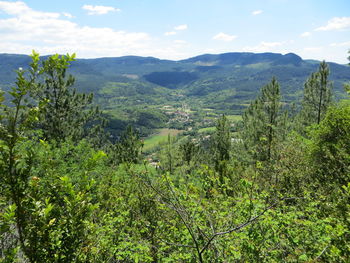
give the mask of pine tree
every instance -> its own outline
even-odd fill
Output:
[[[328,66],[325,61],[320,63],[319,70],[316,72],[311,74],[304,85],[304,95],[302,103],[301,118],[301,122],[303,127],[313,124],[319,124],[324,117],[328,107],[331,103],[332,99],[332,85],[328,79],[330,71]]]
[[[187,140],[179,146],[179,148],[181,155],[182,161],[186,163],[189,166],[191,162],[199,152],[199,148],[192,140],[188,139]]]
[[[226,116],[222,115],[217,121],[215,133],[212,135],[210,143],[212,158],[213,158],[215,170],[220,174],[220,180],[223,184],[223,177],[225,176],[227,168],[227,163],[230,159],[230,153],[232,145],[231,140],[230,124]]]
[[[277,81],[274,77],[270,84],[266,85],[262,90],[262,95],[261,100],[263,104],[263,109],[266,114],[267,126],[267,159],[270,160],[272,153],[272,148],[275,140],[277,136],[277,129],[278,119],[280,111],[280,88]]]
[[[87,129],[89,124],[100,115],[98,108],[91,106],[93,95],[91,94],[78,93],[73,87],[75,80],[71,74],[67,75],[67,70],[71,61],[75,61],[75,54],[63,56],[57,54],[50,57],[46,60],[42,62],[42,66],[39,70],[39,78],[42,82],[38,82],[35,89],[31,94],[34,99],[40,104],[44,104],[39,127],[42,129],[44,137],[49,140],[63,141],[67,138],[71,138],[74,142],[88,135]]]
[[[260,161],[270,161],[275,153],[275,147],[278,142],[282,140],[284,133],[285,119],[285,115],[281,113],[280,91],[280,87],[275,77],[273,77],[270,83],[265,86],[261,89],[261,93],[257,99],[252,102],[243,115],[243,139],[246,146],[253,154],[253,159]]]
[[[140,138],[140,137],[139,133],[132,128],[132,126],[128,126],[124,132],[122,133],[121,138],[117,141],[113,147],[113,151],[112,155],[114,160],[111,161],[114,163],[135,163],[135,164],[139,162],[141,158],[141,153],[143,145],[143,141]]]
[[[215,162],[226,161],[230,159],[231,141],[230,124],[226,116],[222,115],[217,121],[215,133],[213,134],[211,142],[211,147],[214,154],[214,156]]]
[[[347,93],[348,93],[349,96],[350,94],[350,83],[346,83],[345,85],[344,83],[344,88]],[[350,56],[348,58],[349,62],[350,60]],[[350,54],[350,50],[347,52]],[[350,66],[350,63],[347,64]]]

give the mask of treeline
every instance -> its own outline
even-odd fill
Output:
[[[29,71],[17,70],[17,82],[9,93],[11,100],[5,103],[3,93],[0,97],[0,262],[279,262],[348,262],[350,258],[350,101],[333,102],[328,65],[323,61],[318,70],[306,80],[301,106],[287,109],[281,101],[280,86],[275,78],[261,89],[260,93],[245,111],[240,131],[232,135],[230,122],[223,116],[217,120],[215,133],[206,140],[188,137],[175,141],[169,137],[168,142],[158,154],[158,163],[151,165],[142,156],[142,141],[132,127],[128,127],[118,141],[112,141],[104,129],[105,121],[99,109],[91,106],[92,96],[75,92],[73,88],[74,78],[65,73],[74,56],[53,56],[40,63],[39,54],[33,53]]]

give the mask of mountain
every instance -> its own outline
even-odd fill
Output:
[[[206,64],[227,65],[242,65],[240,66],[265,62],[268,63],[272,62],[276,65],[283,64],[289,64],[300,65],[302,59],[298,56],[292,53],[284,55],[275,53],[259,53],[259,54],[244,52],[245,53],[235,52],[227,53],[215,55],[205,54],[207,55],[202,55],[184,60],[181,62],[188,63]]]
[[[69,70],[76,78],[76,87],[81,91],[94,93],[97,102],[107,109],[124,108],[135,106],[160,105],[175,103],[185,103],[226,111],[240,112],[250,100],[254,98],[261,87],[270,81],[275,75],[280,84],[283,98],[287,103],[298,100],[302,95],[303,85],[307,77],[313,72],[317,70],[319,62],[311,60],[304,60],[296,54],[290,53],[284,55],[276,53],[263,53],[233,52],[221,54],[206,54],[178,61],[164,60],[151,57],[128,56],[113,58],[78,59],[72,63]],[[0,54],[0,87],[4,90],[8,90],[15,80],[15,74],[14,70],[20,67],[25,68],[31,59],[24,55]],[[334,63],[329,63],[331,72],[330,77],[334,84],[334,89],[337,97],[343,97],[343,83],[350,80],[350,67]]]

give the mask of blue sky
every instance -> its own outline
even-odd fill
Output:
[[[31,0],[22,1],[0,1],[0,53],[12,53],[29,54],[34,49],[41,54],[66,53],[76,53],[79,58],[108,57],[129,55],[150,56],[166,59],[182,59],[205,53],[242,52],[269,52],[286,53],[293,52],[306,59],[315,59],[346,63],[350,44],[350,0],[189,0],[61,0],[57,1]]]

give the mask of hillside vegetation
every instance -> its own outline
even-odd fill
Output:
[[[213,55],[208,54],[178,61],[162,60],[150,57],[142,57],[130,56],[115,58],[79,59],[73,61],[68,71],[76,77],[75,87],[79,92],[94,93],[94,102],[106,113],[106,117],[119,125],[111,125],[110,130],[113,135],[118,137],[128,124],[135,126],[145,136],[151,134],[156,128],[173,128],[166,123],[170,120],[164,116],[163,106],[170,105],[176,108],[181,108],[183,104],[191,105],[191,109],[201,114],[202,108],[212,108],[219,114],[242,114],[247,105],[253,100],[262,84],[269,82],[272,77],[276,77],[280,84],[283,95],[282,99],[287,105],[298,101],[302,98],[303,86],[306,79],[311,73],[317,70],[318,62],[303,60],[298,56],[292,53],[284,55],[275,53],[236,53]],[[15,69],[26,68],[31,59],[27,56],[20,55],[0,54],[0,87],[7,92],[15,80]],[[330,72],[330,80],[333,81],[334,94],[337,99],[346,98],[342,88],[344,82],[349,81],[350,67],[329,62]],[[159,120],[147,126],[134,117],[142,114],[143,110],[154,115],[153,119]],[[183,125],[177,127],[183,129]]]
[[[350,262],[350,83],[344,84],[343,100],[335,100],[333,86],[350,77],[349,70],[344,66],[323,62],[316,64],[304,61],[295,55],[235,53],[216,55],[205,55],[178,62],[132,57],[75,61],[75,55],[44,57],[34,52],[30,58],[15,55],[16,63],[6,54],[1,62],[0,72],[8,72],[1,85],[6,92],[0,91],[0,262],[28,262],[32,263],[65,262],[293,262]],[[14,80],[6,67],[24,67],[15,71]],[[92,103],[94,97],[86,91],[94,91],[96,103],[101,105],[102,111]],[[143,140],[148,133],[155,136]]]

